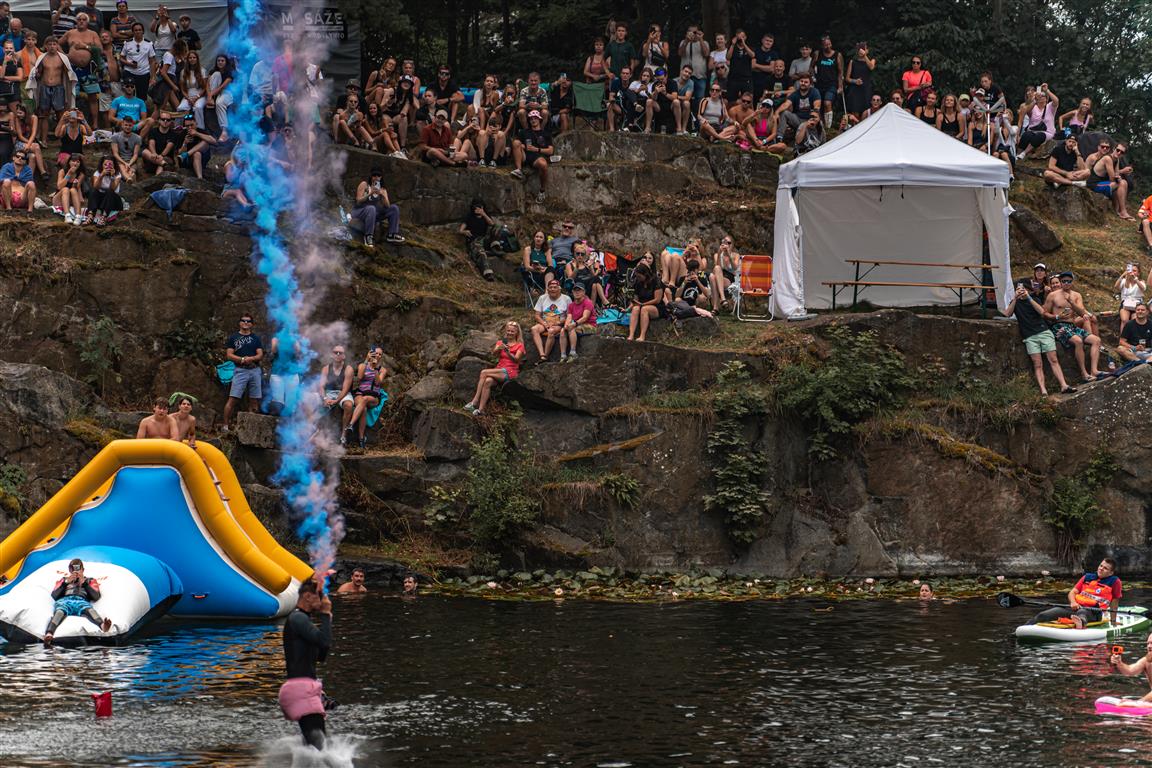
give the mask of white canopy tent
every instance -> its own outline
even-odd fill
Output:
[[[1006,164],[939,131],[891,104],[821,147],[780,167],[775,219],[772,309],[777,318],[803,315],[806,308],[831,308],[833,292],[823,281],[853,280],[857,270],[846,258],[979,266],[982,262],[982,230],[987,230],[989,255],[998,302],[1005,307],[1010,299],[1011,276],[1008,240],[1008,219],[1012,210],[1007,201],[1010,172]],[[864,295],[871,303],[889,306],[917,306],[956,303],[956,294],[947,288],[871,286]],[[971,275],[955,268],[879,265],[867,276],[870,281],[951,283],[972,281]]]

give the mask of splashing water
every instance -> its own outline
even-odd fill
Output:
[[[334,258],[313,234],[310,224],[317,190],[324,190],[326,180],[310,169],[325,167],[333,174],[342,170],[334,162],[312,163],[296,155],[292,167],[281,162],[267,145],[261,120],[264,116],[262,98],[243,93],[242,77],[237,77],[233,95],[236,106],[228,130],[240,141],[241,187],[255,206],[253,261],[269,287],[264,301],[278,350],[271,372],[285,381],[300,381],[299,387],[287,387],[285,404],[277,429],[281,463],[272,481],[282,488],[299,535],[307,546],[311,563],[325,582],[345,530],[336,498],[340,449],[314,438],[318,404],[302,398],[300,393],[316,391],[316,382],[308,374],[315,356],[311,341],[332,340],[343,333],[343,325],[319,327],[309,321],[324,289],[324,280],[306,279],[302,290],[300,277],[313,277]],[[298,31],[283,43],[284,56],[277,60],[277,41],[268,33],[266,12],[258,0],[241,0],[235,7],[234,22],[225,47],[236,57],[239,73],[251,73],[257,67],[270,76],[274,70],[289,77],[297,86],[286,104],[291,121],[306,135],[323,95],[309,77],[327,57],[327,45]],[[290,243],[283,233],[287,225],[293,237]]]

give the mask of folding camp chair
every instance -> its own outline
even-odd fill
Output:
[[[742,255],[740,262],[740,267],[737,281],[731,289],[734,295],[734,313],[739,321],[770,321],[774,318],[771,312],[770,301],[772,282],[772,257],[765,255]],[[765,311],[761,314],[749,314],[745,301],[750,298],[766,300]]]
[[[572,88],[575,100],[574,114],[592,128],[597,129],[596,121],[604,120],[606,128],[607,110],[605,99],[605,89],[603,84],[572,82]]]

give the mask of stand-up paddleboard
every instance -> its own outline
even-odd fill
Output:
[[[1095,700],[1095,707],[1098,714],[1109,714],[1130,717],[1143,717],[1152,715],[1152,702],[1139,699],[1104,696]]]
[[[1144,631],[1152,627],[1152,617],[1148,616],[1145,607],[1137,607],[1125,607],[1122,612],[1118,613],[1116,622],[1112,623],[1107,612],[1103,621],[1089,623],[1082,629],[1076,629],[1074,625],[1060,622],[1047,622],[1031,625],[1023,625],[1016,628],[1015,637],[1028,642],[1099,642],[1121,633]]]

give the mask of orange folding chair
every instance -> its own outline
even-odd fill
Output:
[[[772,282],[772,257],[765,255],[742,255],[740,263],[740,269],[735,292],[734,313],[739,321],[769,321],[773,319],[770,306]],[[764,312],[760,314],[751,314],[746,303],[750,299],[764,299]]]

